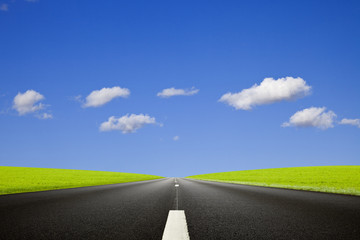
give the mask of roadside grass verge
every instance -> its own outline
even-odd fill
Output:
[[[4,167],[0,166],[0,195],[25,192],[32,192],[48,190],[71,188],[80,187],[101,185],[149,180],[163,178],[159,176],[140,174],[100,171],[78,170],[59,169],[41,168],[13,167]]]
[[[285,188],[303,190],[322,192],[335,193],[341,194],[356,195],[360,196],[360,166],[321,166],[317,167],[305,167],[283,168],[252,170],[214,173],[190,176],[186,178],[202,180],[222,182],[250,185]]]

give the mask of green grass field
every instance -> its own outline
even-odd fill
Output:
[[[241,184],[285,188],[314,191],[334,193],[356,195],[360,195],[360,166],[326,166],[322,167],[305,167],[283,168],[239,171],[215,173],[190,176],[188,178],[213,181],[234,183]]]
[[[40,168],[14,167],[0,167],[0,195],[25,192],[32,192],[48,190],[71,188],[79,187],[101,185],[148,180],[163,178],[159,176],[127,173],[99,171],[77,170],[58,169]]]

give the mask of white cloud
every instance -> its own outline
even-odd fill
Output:
[[[335,117],[336,119],[336,115],[333,111],[329,111],[325,112],[326,108],[325,107],[319,108],[315,107],[311,107],[311,108],[304,109],[295,113],[295,114],[291,116],[289,122],[282,123],[282,127],[288,127],[292,126],[301,127],[316,127],[321,129],[325,129],[334,127],[333,123]]]
[[[174,96],[190,96],[195,94],[199,92],[199,90],[194,88],[194,87],[190,89],[176,89],[172,87],[172,88],[163,89],[161,92],[157,93],[157,96],[165,98],[168,98]]]
[[[343,119],[338,123],[340,124],[345,125],[349,125],[358,126],[356,127],[360,128],[360,119],[349,119],[345,118]]]
[[[86,100],[83,106],[86,107],[98,107],[103,105],[109,102],[113,99],[115,98],[122,97],[127,98],[130,94],[130,90],[126,88],[121,88],[117,86],[110,88],[103,88],[99,90],[92,91],[86,98]]]
[[[108,119],[108,121],[102,123],[100,127],[100,131],[108,131],[119,130],[123,132],[121,133],[132,133],[136,131],[137,129],[141,128],[146,124],[155,124],[156,122],[154,117],[151,117],[147,115],[141,114],[138,115],[134,114],[130,114],[132,115],[127,114],[119,118],[112,116]]]
[[[26,114],[35,112],[44,108],[44,106],[42,103],[36,104],[38,102],[44,99],[44,96],[37,92],[33,90],[28,90],[24,93],[20,93],[20,91],[15,97],[13,101],[13,107],[17,112],[18,110],[19,115],[24,115]]]
[[[53,117],[53,115],[48,113],[44,113],[38,116],[40,119],[52,119]]]
[[[0,4],[0,10],[3,11],[8,11],[9,9],[8,4],[2,3],[4,4]]]
[[[174,136],[173,139],[174,141],[178,141],[179,140],[179,136]]]
[[[256,105],[268,104],[285,100],[290,100],[298,98],[305,96],[309,94],[311,89],[302,78],[284,77],[286,78],[280,78],[276,80],[272,78],[265,78],[259,85],[255,84],[250,88],[244,89],[240,92],[236,93],[227,93],[222,96],[219,100],[220,102],[224,102],[236,108],[236,109],[249,110]]]

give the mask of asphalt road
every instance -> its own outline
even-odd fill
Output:
[[[186,217],[190,239],[228,239],[360,239],[360,197],[260,187],[249,186],[182,179],[177,180],[180,186],[175,190],[174,179],[168,178],[160,180],[71,189],[19,194],[0,196],[0,239],[132,239],[161,239],[166,222],[169,210],[174,209],[185,210]]]
[[[209,182],[181,179],[179,193],[179,208],[185,210],[190,238],[195,239],[302,239],[308,240],[317,239],[349,239],[353,240],[360,239],[360,197],[292,190]]]

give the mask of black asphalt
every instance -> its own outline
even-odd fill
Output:
[[[101,240],[110,239],[161,239],[169,209],[173,208],[173,202],[175,197],[174,184],[172,179],[139,182],[80,188],[32,193],[26,193],[0,196],[0,239],[10,240],[15,239],[97,239]]]
[[[286,240],[297,239],[337,239],[341,240],[345,239],[354,240],[360,239],[360,197],[292,190],[230,184],[180,179],[179,200],[179,209],[185,209],[190,239],[282,239]]]
[[[91,187],[0,196],[0,239],[132,239],[161,239],[169,210],[174,209],[178,205],[179,210],[185,210],[190,239],[288,239],[360,239],[360,197],[261,187],[249,186],[182,179],[178,179],[179,189],[177,195],[174,186],[174,179],[168,178],[159,180]]]

